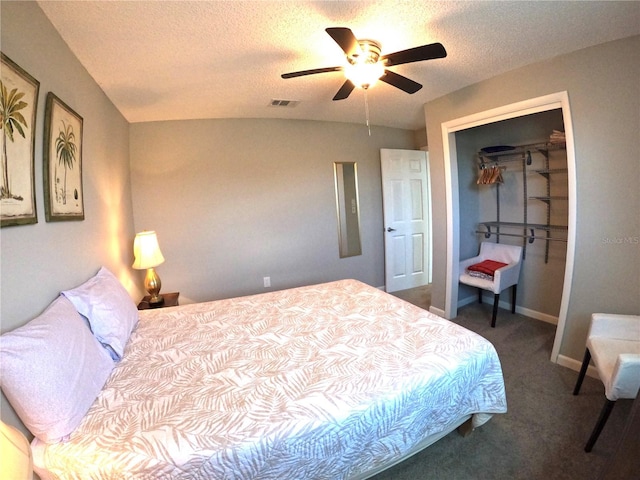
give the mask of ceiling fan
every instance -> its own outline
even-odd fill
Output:
[[[422,85],[408,78],[387,69],[387,67],[427,60],[446,57],[447,53],[443,45],[439,43],[425,45],[380,56],[381,50],[379,43],[368,39],[358,40],[349,28],[342,27],[326,28],[327,32],[346,54],[347,63],[343,66],[328,67],[281,74],[281,78],[285,79],[315,74],[343,71],[347,79],[333,98],[334,101],[346,99],[356,87],[367,89],[378,80],[382,81],[406,92],[412,94],[420,90]]]

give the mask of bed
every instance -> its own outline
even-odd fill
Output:
[[[36,438],[32,442],[35,470],[42,479],[366,479],[439,439],[464,423],[477,428],[496,414],[506,412],[506,398],[500,362],[493,346],[479,335],[359,281],[345,280],[205,303],[142,311],[123,351],[94,402],[73,431],[60,442],[49,443]]]

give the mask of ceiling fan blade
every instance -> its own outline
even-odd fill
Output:
[[[397,65],[420,61],[446,57],[447,53],[444,47],[441,43],[432,43],[434,44],[425,45],[385,55],[381,57],[381,61],[383,61],[387,67]]]
[[[421,89],[422,85],[408,78],[398,74],[389,70],[385,70],[385,72],[381,78],[380,76],[380,80],[404,91],[407,93],[411,94],[415,93]]]
[[[350,80],[346,80],[345,82],[333,98],[334,101],[338,100],[342,100],[347,98],[353,90],[354,90],[355,86]]]
[[[301,71],[282,74],[281,77],[285,79],[315,74],[321,73],[325,73],[338,71],[342,71],[344,67],[338,66],[334,67],[328,67]]]
[[[343,50],[347,56],[349,56],[360,53],[361,49],[357,39],[353,33],[349,28],[341,27],[326,28],[326,31]]]

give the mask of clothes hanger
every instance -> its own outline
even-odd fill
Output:
[[[481,166],[481,171],[477,180],[477,184],[485,184],[504,183],[502,175],[502,170],[505,168],[495,165],[489,167],[485,165]]]

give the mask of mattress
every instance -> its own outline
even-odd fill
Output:
[[[460,420],[470,416],[477,427],[493,414],[506,412],[506,398],[500,362],[492,344],[473,332],[356,280],[340,281],[218,301],[144,311],[120,361],[79,427],[63,443],[45,444],[35,439],[32,445],[36,472],[44,479],[361,479],[409,454],[424,440],[451,430]]]

